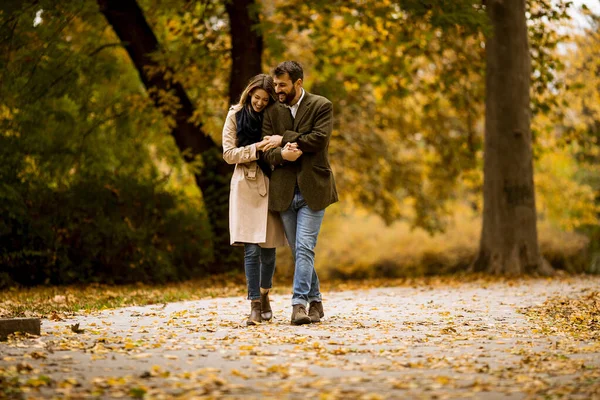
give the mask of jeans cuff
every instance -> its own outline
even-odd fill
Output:
[[[322,302],[322,298],[320,294],[319,296],[314,297],[310,297],[308,298],[308,302],[311,303],[316,301],[317,302]]]
[[[292,306],[297,305],[304,305],[306,307],[308,306],[308,302],[306,300],[300,299],[292,299]]]

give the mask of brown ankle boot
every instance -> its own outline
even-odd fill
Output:
[[[272,318],[272,310],[270,305],[269,296],[269,289],[266,289],[260,288],[261,298],[260,296],[261,310],[261,316],[263,321],[270,321]]]
[[[258,325],[262,322],[261,315],[261,304],[260,300],[252,300],[251,303],[251,310],[249,318],[247,321],[247,326],[254,325]]]
[[[310,324],[311,320],[306,311],[306,307],[303,305],[299,304],[297,305],[293,305],[293,309],[291,319],[291,324],[294,325]]]
[[[323,307],[322,302],[321,302],[314,301],[310,303],[310,305],[308,314],[310,318],[312,323],[320,322],[320,317],[321,319],[324,315]]]

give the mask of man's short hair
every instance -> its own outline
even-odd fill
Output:
[[[273,73],[277,78],[287,73],[293,84],[299,79],[303,79],[303,68],[298,62],[294,61],[284,61],[275,68]]]

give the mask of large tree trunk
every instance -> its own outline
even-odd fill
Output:
[[[261,72],[262,66],[263,39],[259,24],[259,15],[255,0],[232,0],[225,3],[226,8],[230,21],[232,66],[229,92],[230,104],[238,103],[240,95],[250,79],[255,75]]]
[[[484,161],[484,199],[483,222],[479,254],[473,266],[474,270],[497,274],[519,275],[524,273],[541,274],[550,274],[553,270],[540,254],[538,243],[532,156],[532,140],[530,128],[530,60],[525,11],[525,0],[487,0],[487,9],[492,25],[493,31],[486,41],[486,111]]]
[[[158,107],[161,102],[160,91],[169,92],[179,100],[179,108],[172,110],[160,107],[164,114],[175,119],[175,126],[171,132],[178,147],[188,162],[201,155],[203,163],[202,171],[194,177],[201,191],[213,232],[213,244],[215,263],[209,268],[209,272],[216,272],[240,267],[242,255],[240,250],[235,251],[229,244],[228,215],[229,184],[232,168],[222,160],[222,151],[202,129],[202,125],[195,125],[189,121],[193,114],[194,108],[182,85],[166,78],[164,72],[155,73],[151,75],[147,73],[147,68],[157,67],[158,63],[152,59],[151,54],[159,50],[159,44],[141,9],[135,0],[97,0],[102,12],[124,45],[140,75],[142,81],[146,87],[150,96]]]

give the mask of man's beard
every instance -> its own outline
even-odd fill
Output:
[[[288,93],[287,94],[284,92],[280,94],[278,94],[278,98],[281,103],[283,104],[290,105],[291,101],[295,98],[296,94],[296,92],[295,87],[292,87],[292,90]],[[282,94],[286,95],[285,96],[285,100],[284,98],[283,102],[279,96]]]

